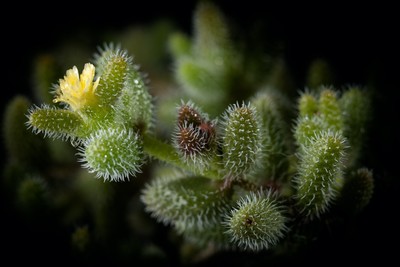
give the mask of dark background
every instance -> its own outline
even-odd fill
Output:
[[[305,254],[301,263],[316,264],[351,262],[361,264],[376,260],[383,264],[396,259],[399,239],[397,218],[399,189],[398,164],[399,133],[398,129],[399,53],[399,44],[396,40],[399,24],[395,8],[382,3],[378,5],[357,5],[330,3],[296,6],[285,3],[280,4],[257,1],[234,3],[227,1],[217,1],[223,12],[243,34],[249,33],[254,28],[262,29],[265,33],[260,35],[261,42],[276,41],[282,44],[284,56],[299,88],[304,88],[304,79],[308,66],[313,59],[322,57],[332,65],[338,84],[371,84],[375,87],[373,125],[371,130],[365,164],[374,171],[376,182],[375,194],[370,204],[357,220],[356,226],[348,237],[346,232],[323,238],[309,254]],[[62,7],[43,6],[42,10],[32,12],[27,16],[19,13],[17,8],[10,10],[11,19],[2,18],[2,81],[2,107],[15,94],[29,94],[32,59],[39,54],[50,50],[68,39],[87,42],[95,47],[105,41],[100,38],[101,32],[116,30],[138,23],[146,24],[162,17],[170,18],[184,31],[191,33],[192,17],[195,2],[159,4],[150,1],[142,3],[131,2],[132,7],[124,7],[120,2],[114,7],[83,6],[79,3],[67,3]],[[32,263],[48,263],[60,261],[66,263],[69,259],[67,244],[63,243],[65,236],[46,225],[49,235],[44,237],[18,217],[3,194],[1,198],[1,219],[0,241],[3,248],[0,253],[0,261],[9,259],[18,262],[26,259]],[[220,260],[228,264],[234,264],[236,259],[232,257],[222,259],[212,259],[210,265]]]

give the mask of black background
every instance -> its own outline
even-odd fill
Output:
[[[319,4],[306,5],[252,1],[233,3],[229,1],[216,1],[226,15],[243,34],[259,24],[265,25],[265,36],[260,36],[262,41],[277,40],[282,43],[285,58],[299,88],[304,88],[304,79],[309,63],[317,57],[324,57],[332,66],[339,84],[366,84],[372,80],[376,89],[373,123],[366,160],[367,166],[374,170],[376,185],[374,197],[365,211],[358,219],[357,227],[350,238],[344,233],[323,239],[310,254],[305,255],[301,263],[314,264],[352,263],[363,264],[376,260],[382,264],[396,259],[399,238],[397,217],[399,189],[398,166],[399,133],[398,129],[399,53],[400,44],[396,41],[399,23],[395,8],[382,2],[378,5],[355,5],[324,2]],[[161,17],[171,18],[183,30],[190,33],[192,29],[192,16],[195,2],[159,4],[149,1],[144,3],[132,2],[126,7],[119,2],[109,6],[92,4],[86,7],[80,3],[63,3],[62,7],[56,7],[46,4],[42,8],[23,15],[17,7],[9,10],[11,16],[2,18],[2,70],[1,80],[2,107],[15,94],[29,94],[31,65],[33,58],[40,53],[48,51],[57,46],[67,39],[74,39],[92,43],[94,48],[105,41],[98,38],[103,31],[118,30],[136,23],[149,23]],[[0,261],[9,259],[13,262],[21,262],[25,259],[31,263],[67,263],[69,259],[67,244],[63,243],[65,236],[52,230],[49,224],[48,237],[29,227],[15,213],[2,191],[0,240],[2,247],[0,253]],[[215,259],[234,266],[235,256],[231,258]],[[259,262],[260,266],[268,263]]]

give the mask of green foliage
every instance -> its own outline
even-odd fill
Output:
[[[343,121],[344,125],[344,134],[348,139],[348,141],[352,149],[349,155],[349,164],[353,165],[357,163],[358,158],[362,154],[364,146],[366,139],[366,134],[368,129],[368,123],[371,119],[371,96],[369,92],[358,87],[353,86],[348,88],[343,94],[339,101],[342,112]]]
[[[242,68],[244,64],[240,54],[231,39],[229,25],[227,20],[217,6],[210,2],[205,1],[198,4],[194,16],[194,35],[190,44],[188,39],[183,35],[173,35],[170,42],[171,51],[174,52],[176,69],[175,74],[176,79],[181,86],[182,93],[190,99],[201,106],[213,116],[218,116],[223,110],[226,105],[230,104],[230,98],[232,93],[252,85],[246,84],[242,85],[245,81],[246,70]],[[213,95],[212,99],[207,96]]]
[[[319,105],[318,107],[319,115],[325,124],[326,124],[325,129],[331,130],[335,132],[339,132],[343,130],[343,122],[336,92],[329,88],[322,88],[319,98]]]
[[[77,67],[69,69],[55,92],[56,96],[53,102],[62,102],[67,105],[62,109],[45,105],[38,107],[30,108],[27,125],[36,133],[44,133],[44,136],[58,138],[63,140],[70,139],[79,145],[80,159],[84,167],[88,168],[90,172],[96,172],[97,177],[119,181],[140,171],[140,166],[142,162],[142,155],[141,138],[135,132],[145,132],[150,128],[152,121],[152,100],[142,76],[138,71],[138,67],[132,63],[132,58],[128,56],[126,51],[109,44],[96,55],[97,77],[95,77],[95,66],[87,64],[79,77]]]
[[[105,48],[97,58],[96,61],[96,65],[100,66],[98,70],[98,74],[101,78],[97,92],[97,94],[102,103],[105,107],[114,102],[121,92],[128,74],[133,66],[132,65],[132,58],[127,55],[126,51],[115,49],[111,46]]]
[[[202,177],[189,177],[173,178],[158,178],[151,184],[147,186],[142,195],[142,200],[145,204],[147,209],[158,221],[173,225],[179,232],[187,232],[193,230],[200,230],[208,229],[220,222],[222,214],[227,208],[227,202],[225,198],[224,193],[217,188],[211,183],[209,179]],[[192,208],[187,209],[187,205]]]
[[[60,211],[62,224],[74,229],[70,236],[72,246],[82,253],[96,247],[94,243],[117,244],[128,254],[148,255],[152,253],[165,256],[166,252],[155,242],[133,242],[128,232],[142,241],[159,230],[156,222],[164,224],[169,231],[165,238],[184,252],[188,244],[201,255],[222,250],[261,252],[267,249],[271,256],[288,253],[304,244],[298,238],[313,239],[316,233],[301,232],[306,228],[325,223],[324,217],[335,211],[346,211],[340,215],[359,214],[372,198],[374,186],[372,171],[362,166],[361,157],[371,112],[371,96],[358,86],[335,88],[326,62],[316,60],[309,69],[308,87],[295,98],[289,69],[280,54],[265,60],[254,51],[248,52],[232,40],[231,25],[217,6],[209,2],[200,2],[194,13],[193,36],[173,31],[166,23],[154,26],[148,31],[128,31],[144,39],[121,35],[125,41],[139,42],[129,46],[144,51],[149,40],[168,40],[170,56],[175,68],[171,80],[159,57],[164,57],[160,43],[151,45],[156,51],[142,56],[155,73],[165,72],[159,80],[142,73],[131,53],[117,45],[107,44],[94,55],[92,64],[86,62],[80,74],[77,67],[69,68],[62,79],[53,78],[60,63],[49,55],[38,60],[34,76],[37,99],[43,103],[35,104],[22,96],[15,97],[7,106],[3,129],[7,151],[11,159],[5,173],[7,184],[17,196],[21,209],[43,204]],[[70,159],[75,151],[80,166]],[[155,79],[157,89],[151,86]]]
[[[191,50],[191,43],[189,37],[185,35],[182,33],[176,33],[172,35],[171,36],[169,42],[169,49],[171,54],[175,57],[181,57],[189,55]]]
[[[8,104],[4,114],[4,119],[3,134],[6,148],[11,160],[21,164],[34,166],[35,165],[41,166],[47,162],[41,160],[47,152],[46,144],[42,143],[40,137],[33,134],[26,129],[26,115],[27,110],[31,104],[27,98],[23,96],[15,96]]]
[[[125,87],[123,88],[115,107],[116,113],[115,119],[118,124],[125,125],[128,127],[132,127],[141,131],[145,131],[149,130],[153,122],[152,111],[153,107],[152,98],[143,80],[137,72],[132,72],[126,77],[125,82]]]
[[[89,172],[95,172],[98,177],[102,177],[106,180],[117,181],[123,180],[131,175],[134,175],[139,172],[143,160],[142,151],[142,142],[139,136],[131,130],[109,128],[111,129],[100,130],[96,132],[87,139],[84,142],[83,146],[79,148],[81,157],[80,161],[83,162],[83,167],[88,168]]]
[[[361,168],[351,172],[348,176],[344,184],[341,193],[340,200],[340,207],[345,210],[349,214],[357,214],[361,212],[367,205],[370,201],[373,195],[374,187],[374,181],[372,171],[365,168]]]
[[[257,161],[262,151],[262,147],[260,146],[262,138],[261,125],[260,119],[255,108],[249,104],[242,103],[242,105],[236,104],[229,106],[224,115],[224,120],[223,124],[224,132],[222,143],[224,167],[224,171],[229,175],[235,177],[250,173],[255,169],[258,163]]]
[[[17,193],[17,202],[21,209],[22,209],[30,214],[34,214],[35,212],[39,212],[46,207],[46,197],[48,197],[48,194],[46,182],[42,178],[38,177],[30,177],[24,179],[19,185]]]
[[[260,179],[267,181],[278,180],[284,179],[287,174],[289,166],[289,161],[288,156],[290,153],[289,145],[291,141],[288,132],[289,126],[285,119],[285,101],[286,99],[277,92],[270,90],[264,90],[255,95],[250,102],[256,107],[257,113],[261,116],[262,146],[264,150],[261,156],[260,165],[256,175]]]
[[[312,116],[316,113],[318,112],[318,101],[315,96],[311,93],[307,92],[305,92],[301,94],[301,95],[298,102],[299,115],[303,117],[307,117],[307,116],[311,117]]]
[[[310,88],[317,88],[320,86],[333,84],[334,80],[334,76],[332,71],[329,65],[325,60],[321,59],[317,59],[313,61],[312,61],[309,67],[307,79],[307,86]]]
[[[43,106],[39,108],[34,108],[30,110],[29,120],[27,124],[31,128],[34,133],[43,133],[45,137],[57,138],[65,140],[70,139],[74,140],[75,138],[84,137],[84,133],[81,129],[85,126],[82,118],[74,112],[67,110],[57,110],[48,106]]]
[[[336,188],[340,185],[342,179],[343,165],[345,154],[345,140],[341,135],[328,132],[325,134],[317,135],[310,140],[309,144],[303,147],[299,155],[300,160],[298,168],[298,174],[295,179],[296,189],[296,198],[300,209],[302,213],[311,218],[319,216],[327,211],[328,207],[337,196]]]
[[[282,212],[282,207],[270,191],[266,192],[258,191],[260,192],[252,192],[238,201],[237,207],[233,209],[226,219],[226,224],[228,229],[227,233],[232,236],[232,242],[236,244],[239,248],[246,250],[255,251],[263,250],[275,245],[284,236],[287,229],[285,225],[286,219]]]

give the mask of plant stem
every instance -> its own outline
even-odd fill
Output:
[[[149,134],[143,134],[143,140],[144,152],[155,158],[182,169],[198,175],[204,176],[211,179],[219,180],[223,178],[223,177],[215,166],[217,164],[210,164],[214,167],[206,170],[199,170],[194,163],[190,163],[184,162],[180,157],[175,148],[171,145],[164,142],[160,140],[156,137]]]

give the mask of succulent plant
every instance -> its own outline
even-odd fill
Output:
[[[274,58],[269,62],[261,62],[244,51],[233,40],[227,19],[215,4],[200,1],[194,13],[194,32],[192,37],[180,32],[171,32],[168,45],[175,68],[168,83],[175,91],[166,98],[158,97],[158,91],[152,89],[152,82],[128,49],[110,43],[101,47],[87,64],[70,67],[57,83],[49,83],[55,76],[56,62],[49,55],[37,62],[35,94],[41,103],[33,104],[27,97],[17,96],[9,103],[5,113],[4,132],[6,147],[11,159],[5,169],[5,176],[14,184],[20,205],[27,206],[48,202],[50,209],[67,211],[63,221],[75,225],[71,244],[81,253],[91,249],[96,240],[115,240],[106,234],[113,234],[114,217],[129,211],[128,219],[135,234],[146,236],[154,230],[153,220],[176,233],[175,240],[183,249],[193,245],[197,250],[267,252],[278,255],[302,244],[298,237],[314,237],[303,227],[326,223],[325,219],[338,210],[347,211],[342,216],[358,214],[372,198],[374,186],[373,172],[361,164],[360,158],[364,148],[371,111],[371,95],[366,87],[327,85],[334,77],[325,61],[317,60],[310,69],[307,87],[295,98],[287,91],[289,78],[285,76],[281,58]],[[261,66],[271,72],[263,74],[254,72],[252,66]],[[91,209],[89,224],[75,224],[87,219],[84,213]],[[139,251],[155,251],[152,243]],[[113,208],[124,202],[123,211]],[[48,96],[42,89],[48,85]]]

